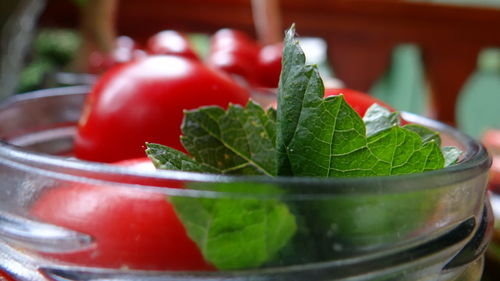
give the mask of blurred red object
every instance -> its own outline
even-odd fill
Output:
[[[280,42],[272,44],[263,46],[260,50],[258,56],[258,76],[260,86],[263,87],[276,88],[278,85],[281,71],[282,67],[282,63],[283,43]]]
[[[146,56],[146,53],[140,49],[136,42],[131,38],[127,36],[120,36],[115,39],[114,46],[113,50],[109,53],[104,52],[97,50],[90,53],[89,58],[88,67],[89,67],[88,71],[91,73],[101,73],[105,71],[115,65],[124,63],[136,59],[142,58]]]
[[[173,30],[164,30],[157,33],[148,39],[147,44],[147,49],[148,53],[152,54],[169,55],[176,55],[181,56],[192,59],[199,60],[198,56],[191,45],[187,37],[183,34],[177,31]]]
[[[239,76],[251,85],[256,83],[258,74],[257,65],[260,48],[258,43],[244,32],[234,29],[224,28],[216,32],[211,38],[209,56],[208,54],[207,64],[211,67],[220,70],[229,74]]]
[[[488,150],[492,156],[493,162],[490,171],[490,180],[489,178],[490,189],[497,193],[500,193],[500,129],[491,129],[486,131],[483,136],[482,141],[484,145]]]

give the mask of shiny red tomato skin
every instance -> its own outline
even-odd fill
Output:
[[[249,92],[224,75],[208,68],[199,62],[181,57],[175,56],[150,56],[150,57],[113,68],[102,76],[88,96],[83,109],[74,143],[75,157],[92,161],[111,162],[144,156],[144,142],[151,142],[160,143],[178,149],[183,150],[180,140],[181,132],[180,128],[183,117],[183,110],[196,108],[209,105],[216,105],[226,108],[229,103],[244,105],[248,102]]]
[[[88,70],[89,73],[101,73],[114,66],[145,57],[144,53],[139,48],[136,42],[131,38],[127,36],[120,36],[115,39],[115,45],[113,49],[110,53],[104,53],[100,51],[94,51],[89,55]]]
[[[392,111],[396,111],[394,109],[380,100],[373,97],[365,93],[345,88],[326,88],[325,91],[325,97],[335,95],[343,94],[346,101],[362,118],[364,116],[368,108],[375,103],[376,103]]]
[[[239,54],[243,56],[247,56],[254,57],[258,52],[260,48],[254,39],[250,37],[245,33],[235,29],[226,28],[218,30],[212,37],[210,44],[210,51],[221,50],[232,51]]]
[[[232,75],[236,75],[246,80],[247,84],[255,84],[258,80],[258,72],[257,63],[260,47],[258,43],[243,32],[233,29],[221,29],[214,34],[211,39],[210,48],[207,60],[207,65],[214,68]]]
[[[199,60],[199,58],[188,39],[185,35],[179,32],[172,30],[165,30],[157,33],[148,39],[147,44],[147,50],[149,54],[166,55],[176,55],[192,59]]]
[[[263,46],[259,52],[258,60],[259,78],[259,87],[277,88],[279,80],[282,67],[281,61],[282,63],[283,44],[281,43],[274,44]]]
[[[0,270],[0,280],[3,281],[16,281],[15,279],[6,272],[5,272],[2,270]]]
[[[75,183],[53,188],[42,194],[31,208],[30,214],[43,221],[91,235],[96,242],[93,246],[84,250],[68,253],[40,253],[45,256],[62,261],[80,265],[110,268],[125,268],[149,270],[174,270],[207,271],[215,270],[213,266],[206,262],[197,246],[188,236],[185,229],[165,195],[134,189],[127,189],[101,185],[90,185],[79,183]],[[148,164],[148,159],[144,158],[124,161],[117,164],[127,166],[141,166],[152,169]]]

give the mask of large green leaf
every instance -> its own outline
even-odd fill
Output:
[[[419,134],[396,125],[370,129],[370,137],[366,135],[365,125],[357,113],[347,104],[342,96],[332,96],[324,98],[324,87],[317,69],[313,66],[305,65],[304,55],[294,37],[295,33],[293,27],[286,33],[282,74],[280,78],[280,90],[278,94],[277,127],[277,162],[279,175],[334,177],[376,176],[415,173],[442,168],[444,164],[444,159],[438,145],[432,141],[423,143]],[[381,118],[395,118],[391,115],[386,116],[382,114]]]
[[[323,91],[323,85],[314,67],[305,65],[305,56],[298,42],[295,38],[295,29],[293,25],[287,32],[285,36],[282,64],[282,70],[279,83],[278,96],[278,102],[276,128],[277,169],[278,175],[292,175],[290,163],[288,156],[287,148],[293,137],[296,130],[301,112],[304,95],[308,91],[315,91],[313,92]],[[310,89],[311,85],[313,87],[321,87],[321,89]]]

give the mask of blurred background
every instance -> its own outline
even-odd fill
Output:
[[[475,138],[484,140],[492,155],[500,151],[500,99],[500,0],[284,0],[91,0],[1,0],[0,8],[0,98],[42,88],[79,84],[92,84],[99,75],[114,65],[145,55],[144,49],[150,37],[162,30],[175,30],[186,36],[202,59],[208,57],[212,35],[224,28],[230,28],[244,33],[261,46],[269,46],[281,42],[284,29],[295,23],[310,62],[318,64],[325,80],[331,87],[346,87],[372,94],[397,109],[428,116],[457,127]],[[495,243],[489,249],[485,280],[499,280],[496,270],[500,271],[500,250]],[[494,165],[491,186],[500,186],[498,161]]]
[[[183,1],[151,0],[138,1],[126,0],[5,0],[0,5],[2,32],[2,96],[49,86],[54,82],[73,83],[92,82],[92,77],[79,76],[77,81],[65,80],[60,75],[58,81],[54,75],[66,72],[99,74],[112,64],[112,52],[122,47],[115,55],[115,60],[124,61],[134,56],[124,50],[123,44],[134,44],[136,49],[144,48],[149,38],[161,30],[175,30],[187,35],[201,56],[206,56],[211,35],[223,28],[232,28],[243,32],[262,45],[280,42],[285,28],[295,21],[300,36],[305,37],[309,60],[322,66],[325,76],[336,78],[349,88],[371,93],[398,109],[426,115],[459,127],[474,137],[480,138],[488,128],[500,128],[496,105],[500,100],[498,73],[500,67],[500,31],[497,27],[500,20],[500,0],[494,0],[348,0],[318,0],[313,3],[303,0],[187,0]],[[119,44],[118,36],[128,36],[133,42]],[[18,79],[12,75],[20,71]]]

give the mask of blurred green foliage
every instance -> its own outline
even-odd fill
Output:
[[[482,51],[478,59],[478,66],[476,70],[468,80],[464,86],[458,98],[457,102],[456,113],[457,125],[461,130],[478,139],[480,139],[485,131],[492,128],[500,129],[500,48],[489,48]]]
[[[65,29],[44,29],[38,33],[33,43],[29,63],[24,69],[21,74],[20,80],[17,91],[18,93],[35,90],[42,87],[49,74],[65,69],[73,59],[80,47],[80,37],[77,31]]]
[[[87,3],[87,0],[72,0],[72,2],[73,2],[79,6],[83,6],[84,5]]]
[[[428,108],[429,92],[426,86],[424,70],[421,53],[420,49],[416,45],[408,44],[398,45],[393,51],[391,63],[389,68],[381,78],[375,84],[369,92],[374,96],[385,102],[400,111],[406,111],[422,115],[426,115]]]

